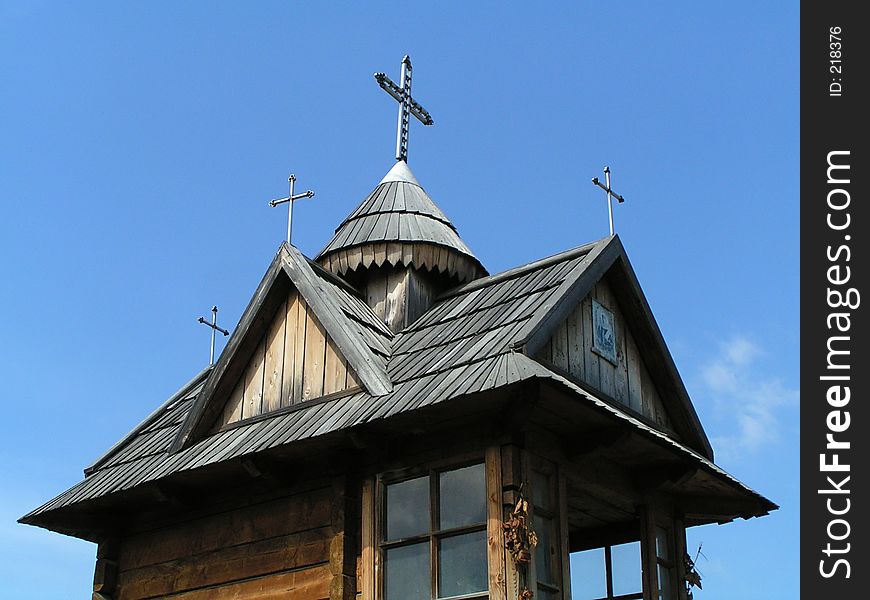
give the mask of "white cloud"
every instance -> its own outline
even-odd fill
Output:
[[[790,387],[778,377],[765,372],[761,364],[764,354],[760,347],[744,336],[735,336],[720,346],[718,354],[701,368],[702,382],[715,401],[718,411],[725,421],[722,434],[713,437],[712,442],[719,458],[734,459],[753,454],[765,445],[776,442],[780,435],[781,412],[783,407],[798,404],[799,391]]]

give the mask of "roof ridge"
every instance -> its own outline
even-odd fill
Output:
[[[550,256],[491,275],[479,278],[460,286],[448,290],[437,297],[435,301],[439,301],[518,277],[532,271],[587,254],[597,245],[605,240],[609,240],[611,235],[596,241],[572,248]]]

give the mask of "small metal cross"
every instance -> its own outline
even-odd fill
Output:
[[[592,183],[605,190],[607,194],[610,235],[614,235],[614,225],[612,205],[612,198],[616,198],[620,204],[624,202],[624,197],[623,197],[612,190],[611,186],[610,177],[611,172],[608,166],[604,166],[604,170],[606,185],[603,185],[597,177],[592,179]]]
[[[213,306],[211,310],[212,314],[212,319],[210,323],[204,317],[199,317],[198,322],[206,325],[211,328],[211,334],[210,355],[209,364],[214,365],[215,347],[215,336],[216,332],[220,332],[225,336],[229,336],[229,331],[218,326],[216,322],[218,310],[218,306]]]
[[[294,174],[291,174],[288,179],[289,183],[289,193],[288,197],[279,199],[272,200],[268,203],[271,207],[275,207],[285,203],[289,203],[288,214],[287,241],[290,245],[292,234],[292,224],[293,202],[300,199],[313,197],[316,193],[311,190],[306,191],[306,192],[294,195],[294,189],[296,178]]]
[[[434,121],[428,111],[419,104],[411,95],[412,67],[409,56],[405,55],[402,61],[400,85],[396,85],[385,73],[379,72],[373,75],[380,86],[399,103],[396,148],[396,159],[407,162],[410,115],[412,115],[425,125],[433,125]]]

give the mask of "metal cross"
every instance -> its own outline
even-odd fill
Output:
[[[612,190],[611,186],[610,177],[611,172],[608,166],[604,166],[604,170],[606,185],[603,185],[597,177],[592,179],[592,183],[606,191],[607,195],[610,232],[610,236],[614,235],[614,226],[612,204],[612,198],[616,198],[620,204],[624,202],[624,197],[623,197]]]
[[[294,187],[296,179],[295,175],[291,174],[288,179],[289,183],[289,193],[288,197],[279,199],[272,200],[268,203],[271,207],[275,207],[285,203],[289,203],[288,214],[287,243],[291,244],[292,228],[292,224],[293,202],[300,199],[313,197],[316,194],[311,189],[303,193],[297,194],[294,195]]]
[[[429,113],[411,96],[412,68],[409,56],[405,55],[402,61],[400,85],[396,85],[385,73],[380,72],[373,74],[379,85],[399,103],[396,148],[396,159],[407,162],[410,115],[412,115],[425,125],[433,125],[434,121]]]
[[[218,306],[213,306],[211,310],[212,314],[212,319],[210,323],[204,317],[199,317],[198,322],[206,325],[212,329],[211,334],[210,355],[209,364],[214,365],[215,345],[215,336],[216,332],[220,332],[225,336],[229,336],[229,331],[218,326],[216,322],[218,310]]]

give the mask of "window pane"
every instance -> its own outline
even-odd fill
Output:
[[[534,520],[534,530],[538,538],[538,543],[535,549],[535,554],[537,577],[539,581],[552,584],[556,582],[556,577],[554,571],[554,567],[557,563],[555,559],[557,548],[555,547],[556,539],[554,523],[553,519],[535,515]]]
[[[430,559],[429,542],[416,544],[386,550],[385,557],[385,577],[384,582],[386,600],[431,600],[430,583],[430,570],[429,565]]]
[[[554,510],[550,478],[547,474],[538,471],[534,471],[532,484],[533,498],[534,505],[548,510]]]
[[[480,464],[449,471],[439,473],[440,521],[441,530],[473,524],[485,523],[486,519],[486,498],[484,464]]]
[[[633,542],[626,544],[622,544],[611,547],[612,570],[614,595],[620,595],[636,593],[642,591],[640,542]]]
[[[659,585],[660,591],[658,597],[661,600],[672,600],[673,595],[672,594],[671,569],[665,567],[659,564],[657,568],[658,573]]]
[[[572,599],[577,600],[593,600],[606,597],[606,574],[604,552],[603,547],[570,554],[570,567],[572,578]]]
[[[656,527],[656,554],[658,558],[662,558],[667,560],[671,560],[670,537],[667,529],[660,527]]]
[[[487,590],[487,560],[486,531],[472,533],[444,538],[440,542],[439,569],[439,597],[447,597],[473,593]]]
[[[393,540],[402,539],[428,533],[430,520],[429,515],[430,500],[429,495],[429,477],[421,477],[397,483],[386,486],[386,507],[387,513],[386,540]]]

